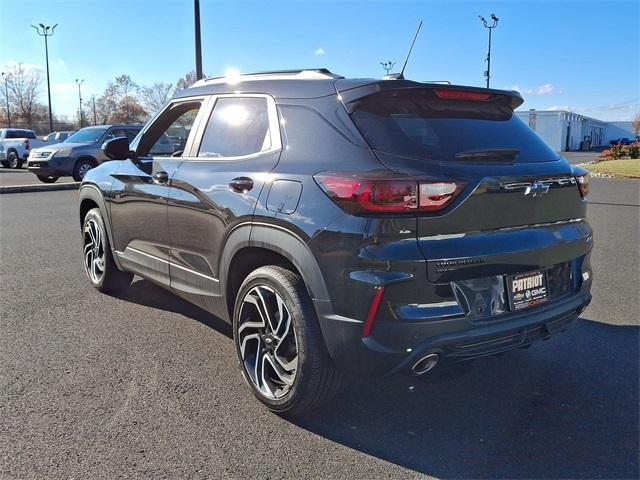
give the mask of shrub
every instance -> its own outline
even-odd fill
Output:
[[[628,156],[633,159],[638,158],[640,158],[640,142],[635,142],[628,146],[627,145]]]
[[[610,150],[611,156],[614,159],[619,159],[625,156],[626,152],[625,146],[620,144],[617,144],[612,146]]]

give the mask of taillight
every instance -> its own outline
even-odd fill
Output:
[[[24,144],[24,148],[25,150],[29,150],[30,148],[30,144],[29,140],[26,140],[22,143]]]
[[[428,212],[433,212],[441,210],[448,206],[464,188],[465,182],[443,181],[417,181],[410,177],[392,174],[375,175],[340,173],[321,173],[314,177],[319,185],[332,200],[345,210],[351,213],[401,213],[421,211]]]
[[[580,173],[575,176],[576,181],[582,198],[586,198],[589,193],[589,180],[590,176],[589,172],[585,171],[585,172]]]
[[[444,89],[436,89],[435,93],[439,98],[443,99],[456,100],[479,101],[486,101],[492,98],[494,96],[490,93],[471,91],[466,90]]]

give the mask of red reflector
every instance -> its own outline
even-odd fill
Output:
[[[376,292],[372,301],[371,305],[364,323],[362,333],[363,337],[368,337],[371,333],[374,323],[384,292],[384,287],[379,287]]]
[[[24,148],[27,150],[31,149],[30,148],[30,142],[27,140],[25,140],[24,143]]]
[[[464,90],[438,89],[434,92],[439,98],[453,100],[485,101],[486,101],[492,98],[492,94],[488,93],[471,91]]]

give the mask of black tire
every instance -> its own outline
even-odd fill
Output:
[[[4,168],[9,168],[9,162],[5,160],[2,161],[0,161],[0,165],[1,163]]]
[[[86,159],[82,159],[77,161],[74,167],[73,173],[72,175],[74,180],[77,182],[81,181],[88,171],[96,166],[95,162],[92,160]]]
[[[22,167],[22,162],[18,155],[16,151],[13,151],[9,152],[7,157],[7,161],[9,168],[18,169]]]
[[[53,183],[57,181],[59,177],[57,176],[53,176],[37,175],[37,177],[41,182],[46,183]]]
[[[95,208],[87,212],[83,221],[82,233],[83,239],[83,264],[88,278],[92,285],[98,290],[104,293],[117,293],[127,289],[131,283],[133,278],[133,274],[119,270],[113,258],[108,237],[101,212],[99,208]],[[101,241],[92,243],[95,248],[97,242],[99,244],[97,251],[93,253],[94,257],[100,257],[103,268],[101,271],[101,275],[93,276],[89,269],[87,256],[88,240],[92,240],[92,234],[87,229],[98,228]],[[94,236],[95,238],[95,230],[93,230]]]
[[[266,266],[257,269],[247,276],[238,292],[233,317],[234,342],[243,376],[256,398],[272,411],[279,414],[297,415],[318,407],[330,400],[339,388],[340,376],[333,363],[326,348],[313,305],[303,281],[299,275],[281,266]],[[252,379],[241,350],[239,328],[252,318],[250,306],[247,313],[243,308],[243,300],[255,291],[256,287],[265,288],[278,294],[289,314],[290,324],[293,328],[297,357],[297,364],[291,384],[284,387],[288,389],[280,398],[270,398],[263,393]],[[264,339],[254,348],[266,356],[268,339]],[[257,354],[244,356],[257,359]],[[262,364],[264,369],[265,363],[263,359]],[[262,344],[266,347],[261,350]]]

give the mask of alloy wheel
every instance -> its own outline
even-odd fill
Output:
[[[90,279],[95,284],[99,284],[104,275],[105,267],[105,254],[104,245],[102,237],[102,232],[97,222],[92,218],[87,220],[84,230],[84,264],[86,272]]]
[[[298,347],[290,312],[279,294],[269,286],[259,285],[250,289],[242,300],[238,318],[237,340],[244,369],[247,376],[259,392],[268,399],[278,399],[284,397],[290,390],[295,381],[298,364]]]
[[[79,166],[78,170],[78,174],[81,179],[83,179],[87,172],[93,168],[89,163],[83,163]]]

